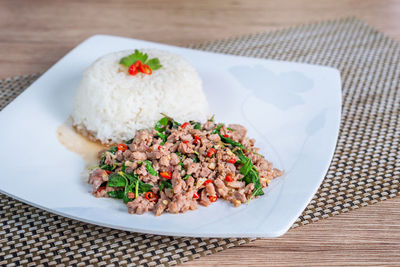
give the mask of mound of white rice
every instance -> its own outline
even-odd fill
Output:
[[[183,122],[191,120],[205,122],[209,116],[207,100],[202,89],[201,80],[193,67],[182,57],[168,52],[156,50],[140,49],[138,50],[148,54],[149,58],[158,57],[163,67],[155,71],[150,75],[139,73],[135,76],[129,75],[126,67],[119,64],[120,59],[134,52],[133,50],[117,52],[106,55],[97,60],[85,71],[74,99],[72,115],[73,125],[81,132],[87,134],[90,138],[98,140],[105,144],[118,143],[133,138],[136,130],[154,127],[155,123],[163,116],[159,113],[164,113],[178,121]]]

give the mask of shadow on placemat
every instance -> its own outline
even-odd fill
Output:
[[[324,181],[309,205],[293,226],[296,227],[399,195],[400,169],[399,126],[400,81],[400,45],[357,19],[349,18],[300,26],[268,33],[262,33],[190,46],[191,48],[235,55],[310,63],[330,66],[340,70],[343,82],[343,104],[341,129],[336,150],[331,165]],[[235,246],[250,242],[253,239],[239,239],[181,238],[132,233],[92,225],[55,215],[4,196],[0,194],[0,265],[40,264],[77,265],[125,264],[149,266],[164,265],[172,265],[217,252]],[[0,110],[8,104],[38,77],[38,74],[0,80]]]

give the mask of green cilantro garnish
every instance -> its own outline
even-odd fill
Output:
[[[158,58],[153,58],[148,60],[148,55],[147,53],[143,53],[138,50],[134,50],[136,51],[132,54],[122,58],[120,61],[120,64],[125,66],[129,68],[132,65],[139,61],[143,64],[148,65],[152,71],[162,68],[160,67],[162,67]]]

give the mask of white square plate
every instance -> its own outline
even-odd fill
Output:
[[[88,39],[74,49],[52,67],[0,113],[0,142],[2,150],[0,157],[1,170],[0,181],[0,192],[29,204],[60,215],[90,223],[130,231],[167,235],[206,237],[274,237],[284,234],[295,221],[312,198],[324,178],[334,152],[339,129],[341,108],[341,84],[339,72],[335,69],[321,66],[217,54],[120,37],[97,35]],[[277,167],[286,171],[285,175],[273,181],[265,191],[265,195],[253,200],[247,205],[236,208],[226,201],[218,201],[207,208],[201,207],[197,210],[178,215],[166,214],[156,217],[151,213],[143,215],[129,215],[123,202],[112,199],[98,199],[89,193],[90,187],[79,178],[85,164],[82,159],[59,143],[56,132],[58,127],[65,122],[71,112],[72,99],[84,70],[99,57],[111,52],[135,48],[158,48],[182,55],[196,68],[203,81],[204,89],[212,111],[218,122],[242,124],[248,128],[248,135],[256,139],[256,146],[261,148],[261,153]]]

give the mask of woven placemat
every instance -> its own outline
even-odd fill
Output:
[[[191,48],[230,54],[302,62],[332,66],[340,70],[343,82],[343,109],[340,135],[334,157],[326,177],[318,192],[293,227],[302,225],[398,195],[400,176],[399,117],[400,87],[399,83],[400,71],[400,45],[357,19],[349,18],[300,26],[268,33],[263,33],[191,46]],[[249,242],[252,240],[235,238],[225,239],[190,238],[171,237],[132,233],[96,226],[58,216],[22,203],[0,194],[0,265],[56,265],[89,266],[118,265],[123,264],[149,266],[176,264]],[[0,81],[0,109],[10,102],[39,76],[29,75]]]

